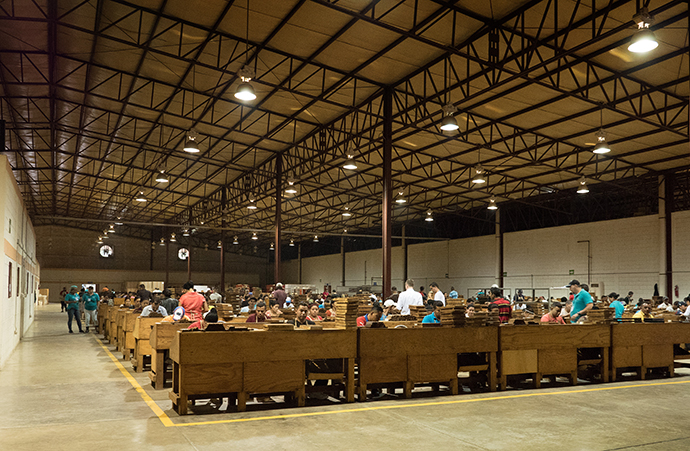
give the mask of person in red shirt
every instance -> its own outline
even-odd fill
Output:
[[[265,322],[267,318],[266,313],[266,306],[265,302],[261,301],[256,304],[255,312],[249,315],[246,322],[255,322],[253,323]]]
[[[190,281],[183,285],[183,294],[179,300],[179,305],[184,307],[186,313],[193,322],[200,320],[203,313],[208,310],[208,307],[204,296],[193,290],[194,283]]]
[[[357,318],[356,322],[358,327],[365,327],[368,322],[375,322],[380,320],[383,313],[383,310],[381,306],[377,304],[373,304],[371,312],[363,316]]]
[[[309,305],[309,316],[306,318],[312,321],[322,321],[323,319],[322,317],[318,315],[319,311],[319,307],[317,303],[313,303]]]
[[[561,314],[562,304],[559,302],[554,302],[552,305],[551,310],[546,314],[541,317],[541,323],[565,324],[565,322],[560,315]]]
[[[492,300],[489,306],[490,311],[493,307],[498,308],[499,314],[499,318],[501,323],[508,323],[511,317],[512,311],[510,304],[510,302],[502,297],[502,294],[500,289],[496,287],[492,287],[490,290],[490,296]]]

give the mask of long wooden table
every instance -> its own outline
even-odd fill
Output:
[[[500,344],[499,355],[500,386],[502,390],[506,388],[508,375],[529,374],[534,375],[535,387],[540,388],[542,376],[568,374],[573,385],[577,384],[578,356],[578,348],[600,348],[601,357],[600,368],[603,382],[608,382],[609,350],[611,344],[610,325],[588,325],[553,325],[503,326],[499,328],[500,332],[499,340]]]
[[[305,384],[309,377],[306,368],[308,360],[343,359],[343,374],[330,376],[342,378],[345,384],[345,397],[348,402],[354,401],[354,365],[357,352],[357,330],[330,330],[308,331],[294,330],[289,331],[187,331],[177,332],[172,342],[170,356],[173,361],[173,387],[170,394],[174,409],[181,415],[187,414],[188,399],[216,397],[228,397],[232,400],[237,397],[237,411],[245,411],[248,394],[287,393],[294,397],[298,406],[303,406],[305,402]]]
[[[136,344],[134,333],[135,325],[140,313],[133,313],[130,311],[126,311],[122,320],[122,335],[123,339],[119,348],[123,356],[123,360],[130,360],[135,350]]]
[[[358,392],[360,401],[366,399],[367,386],[375,384],[403,383],[404,397],[409,398],[416,383],[447,383],[453,395],[458,393],[459,354],[468,353],[488,353],[487,367],[489,387],[494,391],[496,386],[496,353],[498,349],[498,331],[496,327],[468,327],[464,328],[359,329],[358,354]]]
[[[163,389],[166,381],[166,368],[165,359],[177,331],[185,329],[191,324],[189,323],[156,322],[152,327],[149,336],[149,343],[151,350],[151,370],[149,374],[154,389]]]
[[[141,372],[144,370],[145,362],[145,357],[150,356],[154,354],[149,341],[152,328],[156,323],[161,321],[162,317],[136,317],[132,333],[134,344],[133,356],[131,360],[135,372]]]
[[[648,368],[667,368],[671,377],[674,373],[674,345],[685,343],[690,343],[690,324],[675,322],[669,323],[627,323],[615,324],[611,326],[612,347],[611,370],[612,380],[616,381],[620,368],[639,368],[640,379],[645,379]]]

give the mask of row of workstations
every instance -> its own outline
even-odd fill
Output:
[[[242,412],[250,395],[284,395],[287,401],[303,407],[308,391],[329,391],[348,402],[366,399],[367,390],[401,388],[405,397],[409,398],[414,387],[425,384],[447,386],[452,395],[459,392],[458,373],[469,374],[490,390],[505,389],[513,378],[522,381],[531,379],[537,389],[545,377],[566,376],[572,384],[577,384],[578,370],[586,368],[593,379],[601,382],[616,381],[623,371],[634,372],[643,380],[652,368],[673,376],[675,360],[689,356],[674,353],[680,344],[690,343],[690,324],[674,323],[512,326],[448,328],[381,328],[258,331],[187,331],[180,333],[189,324],[161,323],[159,318],[141,318],[125,309],[104,306],[99,320],[103,334],[132,364],[137,372],[143,371],[150,359],[150,376],[154,388],[161,390],[172,377],[171,397],[174,409],[180,414],[186,414],[189,400],[227,397]],[[165,358],[168,354],[172,361],[172,374],[166,374]],[[318,380],[331,382],[327,385],[311,385]]]

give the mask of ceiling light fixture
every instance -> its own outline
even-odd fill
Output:
[[[239,244],[238,239],[238,237],[236,236],[234,236],[233,241],[233,245],[237,245]]]
[[[294,241],[295,240],[291,239],[289,245],[290,247],[294,247],[295,246]]]
[[[635,53],[645,53],[655,49],[659,45],[653,33],[648,27],[654,22],[654,17],[649,14],[647,7],[643,7],[633,17],[633,21],[638,25],[638,30],[632,38],[628,48],[629,51]]]
[[[258,237],[256,232],[253,232],[251,239],[254,240],[258,240]]]
[[[489,201],[489,206],[488,204],[487,209],[492,210],[496,210],[498,209],[495,198],[496,197],[492,196]]]
[[[606,141],[606,137],[605,132],[603,128],[603,107],[600,111],[600,129],[597,134],[597,143],[593,149],[593,153],[598,154],[603,154],[607,153],[611,151],[610,147]]]
[[[271,243],[270,246],[270,251],[274,251],[275,250],[274,245],[274,243]]]
[[[162,237],[160,239],[159,245],[161,246],[165,246],[166,242],[165,244],[165,239],[166,238]]]
[[[103,239],[107,239],[109,238],[107,234],[107,231],[104,231],[102,237]]]
[[[168,177],[165,175],[164,170],[161,170],[156,177],[155,181],[161,183],[168,183],[169,181]]]
[[[472,179],[472,183],[478,184],[482,184],[486,182],[486,179],[484,175],[484,171],[481,165],[477,165],[474,169],[475,174],[474,175]]]
[[[176,242],[176,234],[174,233],[171,234],[170,242]]]
[[[426,216],[425,221],[428,222],[432,222],[434,221],[432,211],[430,208],[426,213]]]
[[[143,202],[147,202],[147,199],[145,195],[143,190],[140,190],[137,194],[135,198],[135,201],[145,203]]]
[[[295,184],[295,180],[292,178],[288,178],[287,183],[288,181],[288,187],[285,191],[286,193],[291,194],[296,194],[297,192],[296,188],[294,186]]]
[[[220,239],[217,243],[217,249],[222,249],[222,242]]]
[[[454,131],[460,128],[457,121],[453,115],[457,110],[455,106],[451,104],[447,104],[443,106],[443,117],[440,128],[443,131]]]
[[[250,204],[246,207],[251,210],[256,210],[257,208],[256,204],[253,202],[256,202],[252,199],[250,199],[249,203]]]
[[[407,202],[407,201],[404,196],[404,192],[400,190],[396,198],[395,202],[399,204],[403,204]]]
[[[246,29],[245,52],[245,66],[239,71],[239,75],[242,81],[234,95],[238,99],[244,101],[256,100],[256,94],[250,82],[255,74],[251,67],[249,67],[249,39],[248,35],[249,31],[249,14],[250,10],[249,5],[249,0],[247,0],[246,11]]]
[[[343,166],[344,169],[349,170],[356,170],[357,166],[353,154],[349,152],[346,152],[346,161],[344,165]]]
[[[345,207],[344,210],[345,210],[342,214],[342,216],[347,217],[351,217],[352,215],[353,214],[349,211],[349,207]]]
[[[183,150],[189,153],[198,153],[200,150],[197,142],[198,136],[195,130],[191,129],[188,133],[187,140],[185,143]]]
[[[580,179],[579,184],[579,186],[577,192],[579,194],[584,194],[589,193],[589,190],[586,183],[585,177],[584,176]]]
[[[110,224],[109,227],[109,233],[114,233],[115,231],[114,224]]]
[[[103,244],[103,241],[101,236],[99,236],[98,239],[98,244]]]
[[[313,241],[314,242],[319,242],[318,235],[315,235]]]

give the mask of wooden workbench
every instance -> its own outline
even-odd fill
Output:
[[[669,323],[623,323],[611,325],[611,340],[612,344],[611,357],[611,370],[612,380],[615,381],[621,368],[639,368],[639,374],[642,380],[646,378],[647,368],[668,368],[669,373],[672,377],[674,373],[674,344],[690,343],[690,323],[671,322]]]
[[[454,395],[458,393],[458,355],[464,353],[488,353],[487,366],[489,387],[495,390],[496,382],[496,353],[498,349],[498,332],[496,327],[438,328],[390,329],[386,328],[372,329],[359,328],[358,351],[358,392],[360,401],[366,399],[367,386],[375,384],[403,383],[404,396],[410,398],[415,383],[438,383],[447,384]]]
[[[357,330],[287,331],[227,331],[223,332],[193,331],[177,332],[172,342],[170,356],[173,361],[173,387],[170,393],[174,409],[181,415],[187,414],[188,399],[215,397],[237,398],[237,411],[246,410],[246,401],[249,394],[286,393],[295,398],[299,407],[305,404],[305,384],[309,376],[306,370],[306,361],[325,359],[344,359],[343,373],[330,375],[331,379],[344,379],[346,400],[351,403],[354,399],[354,363],[357,351]],[[290,346],[278,346],[286,343]]]
[[[530,374],[534,376],[535,386],[539,388],[543,375],[568,374],[573,385],[577,384],[578,356],[578,348],[600,348],[602,357],[599,366],[603,381],[608,382],[608,357],[611,344],[610,331],[610,325],[556,325],[500,326],[499,339],[500,344],[499,355],[500,389],[505,389],[507,384],[507,375]]]
[[[135,372],[140,372],[144,371],[145,359],[146,356],[151,356],[153,352],[149,339],[153,325],[162,320],[162,317],[136,317],[132,334],[134,341],[134,346],[133,355],[131,362]]]
[[[135,343],[134,330],[136,321],[140,314],[141,313],[133,313],[129,311],[124,314],[122,322],[122,335],[123,339],[120,345],[120,350],[123,356],[123,360],[130,360],[135,348],[136,342]]]
[[[97,309],[97,316],[98,332],[101,334],[106,335],[106,330],[105,332],[106,327],[108,307],[106,303],[99,302]]]
[[[152,326],[149,333],[149,345],[151,352],[151,370],[149,374],[154,389],[163,389],[166,381],[166,368],[165,359],[171,345],[173,338],[178,331],[188,328],[191,323],[156,322]],[[145,329],[141,331],[145,334]]]

